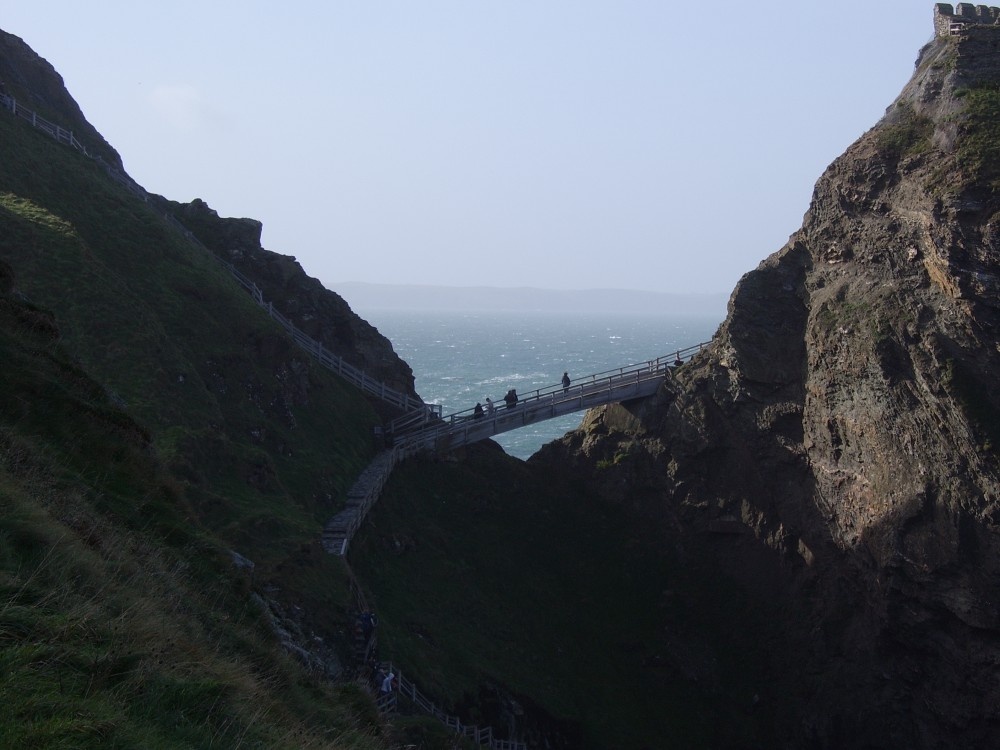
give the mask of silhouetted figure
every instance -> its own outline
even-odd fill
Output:
[[[571,383],[571,381],[568,375],[568,372],[564,372],[562,378],[561,382],[563,387],[563,392],[567,393]]]
[[[508,409],[512,409],[516,406],[518,401],[518,397],[516,393],[516,389],[511,388],[504,397],[504,401]]]
[[[484,411],[481,403],[477,402],[474,408],[473,413],[474,418],[479,419],[484,416]]]

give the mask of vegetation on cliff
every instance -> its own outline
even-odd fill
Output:
[[[2,355],[4,376],[0,381],[0,574],[5,592],[0,603],[0,644],[5,671],[1,744],[5,746],[146,746],[382,747],[370,701],[351,687],[334,689],[321,678],[340,673],[342,636],[352,603],[342,566],[319,549],[319,530],[372,453],[373,408],[356,390],[310,363],[207,253],[186,240],[151,208],[109,180],[97,164],[0,111],[0,259],[4,264]],[[307,670],[283,651],[276,625],[315,648],[317,656]],[[253,573],[240,572],[233,560],[254,562]],[[323,616],[295,618],[295,607]]]
[[[115,404],[105,389],[69,359],[53,315],[13,296],[8,288],[0,292],[0,359],[5,364],[0,399],[0,659],[5,677],[0,683],[0,744],[4,747],[350,747],[373,750],[384,745],[370,737],[377,724],[366,699],[349,685],[337,689],[312,678],[275,646],[262,601],[250,597],[250,575],[236,570],[219,538],[198,520],[199,512],[183,481],[171,475],[156,452],[149,431]],[[0,263],[0,280],[9,288],[11,267]]]

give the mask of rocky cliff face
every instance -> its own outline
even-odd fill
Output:
[[[995,676],[1000,653],[1000,422],[998,315],[1000,311],[1000,135],[993,124],[998,104],[1000,29],[976,26],[959,37],[939,37],[922,51],[913,78],[882,120],[830,166],[818,182],[802,228],[783,247],[740,281],[714,342],[648,402],[592,411],[579,431],[539,455],[538,462],[569,462],[614,501],[638,508],[659,527],[665,546],[706,551],[753,595],[783,600],[787,616],[773,625],[785,644],[762,679],[761,698],[786,746],[889,747],[995,746],[1000,739],[1000,687]]]

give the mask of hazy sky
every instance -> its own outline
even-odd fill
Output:
[[[725,292],[798,229],[816,180],[827,165],[879,119],[910,77],[918,51],[932,36],[933,2],[906,0],[675,3],[634,0],[383,1],[111,0],[92,2],[0,0],[0,28],[19,36],[57,68],[87,117],[120,153],[130,174],[148,190],[182,202],[201,197],[222,215],[262,220],[265,248],[297,257],[307,272],[335,290],[337,281]]]

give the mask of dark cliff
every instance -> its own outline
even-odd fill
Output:
[[[67,130],[73,131],[78,139],[85,144],[92,155],[99,156],[116,169],[123,170],[121,158],[84,116],[77,103],[66,89],[62,78],[52,65],[33,50],[21,39],[0,29],[0,92],[12,97],[21,105]]]
[[[374,454],[375,409],[361,391],[314,362],[200,245],[163,216],[166,203],[110,180],[107,166],[121,163],[86,133],[85,120],[53,69],[15,37],[1,35],[0,62],[6,92],[0,114],[0,533],[0,584],[7,593],[0,618],[0,656],[9,667],[0,685],[0,747],[216,746],[387,748],[382,722],[363,690],[329,681],[342,676],[353,658],[347,631],[356,605],[346,568],[319,546],[323,521],[342,509],[349,488]],[[264,268],[259,282],[280,309],[282,297],[310,289],[318,331],[357,325],[403,384],[413,385],[409,369],[392,354],[391,345],[306,275],[293,260],[260,249],[258,222],[219,219],[201,203],[200,233],[230,234]],[[77,135],[87,155],[12,114],[7,96]],[[283,284],[269,278],[273,266]]]
[[[664,547],[706,552],[753,596],[781,602],[783,614],[769,628],[782,641],[761,677],[760,710],[773,711],[777,734],[786,746],[887,747],[995,746],[1000,739],[996,664],[1000,656],[1000,426],[996,373],[1000,370],[1000,130],[995,123],[1000,99],[1000,27],[970,27],[959,36],[940,36],[921,51],[915,75],[883,119],[830,166],[818,182],[802,227],[782,248],[739,282],[712,347],[681,369],[653,400],[591,412],[580,430],[544,450],[534,461],[553,468],[569,464],[611,500],[637,510],[658,529]]]

